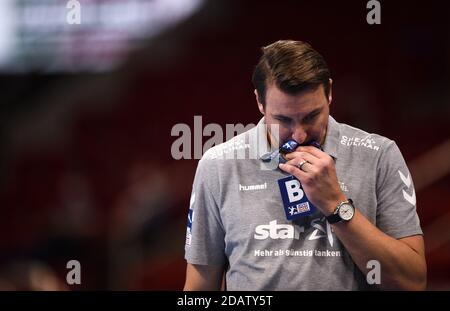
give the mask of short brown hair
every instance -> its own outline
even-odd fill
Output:
[[[260,102],[265,106],[265,99],[267,86],[273,83],[281,90],[289,94],[294,95],[306,90],[314,90],[322,84],[324,87],[326,99],[328,98],[330,87],[330,72],[324,58],[307,43],[301,41],[285,40],[280,40],[262,48],[263,53],[252,75],[252,81],[255,88],[257,90]]]

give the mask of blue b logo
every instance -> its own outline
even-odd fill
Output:
[[[300,217],[314,213],[316,211],[316,207],[310,202],[306,196],[298,179],[293,176],[288,176],[288,177],[280,179],[278,181],[280,191],[286,216],[288,220],[293,220]]]

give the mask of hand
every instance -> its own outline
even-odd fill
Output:
[[[332,214],[339,203],[347,199],[341,190],[338,182],[334,163],[333,159],[327,154],[315,147],[309,146],[300,146],[293,152],[285,155],[287,162],[279,165],[280,169],[296,177],[300,182],[308,198],[323,214],[327,216]],[[298,166],[302,161],[307,161],[300,170]]]

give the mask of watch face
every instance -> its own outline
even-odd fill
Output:
[[[354,207],[349,204],[343,204],[339,209],[339,215],[342,219],[347,221],[351,219],[353,219],[352,218],[354,214]]]

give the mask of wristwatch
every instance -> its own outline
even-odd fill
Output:
[[[355,213],[355,208],[351,199],[346,200],[348,201],[344,201],[340,203],[339,203],[334,212],[334,213],[326,217],[327,221],[331,224],[337,223],[341,221],[350,221],[353,217]]]

